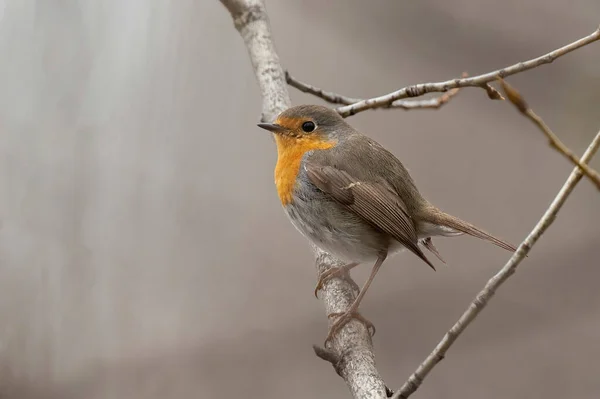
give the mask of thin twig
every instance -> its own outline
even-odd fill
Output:
[[[330,103],[335,104],[342,104],[347,105],[362,101],[362,99],[348,97],[333,92],[325,91],[319,88],[303,82],[290,75],[287,70],[285,73],[287,83],[291,86],[302,92],[310,94],[320,98]]]
[[[454,97],[460,92],[460,88],[454,88],[443,94],[429,99],[419,100],[395,100],[389,108],[394,109],[398,108],[406,110],[421,109],[438,109],[445,104],[446,104]]]
[[[363,99],[349,97],[332,92],[324,90],[299,80],[292,76],[286,70],[286,81],[291,86],[302,92],[313,95],[333,104],[341,104],[348,105],[364,101]],[[455,88],[439,96],[433,98],[421,100],[397,100],[381,108],[389,109],[402,109],[406,110],[421,109],[438,109],[446,103],[459,92],[460,88]],[[464,72],[463,77],[468,76]],[[491,94],[489,98],[494,98]],[[494,89],[490,87],[491,90],[496,90]]]
[[[496,291],[515,271],[517,267],[530,251],[533,246],[554,221],[559,211],[584,174],[578,166],[571,173],[566,182],[540,220],[501,270],[487,282],[484,288],[477,295],[473,301],[459,319],[445,335],[437,346],[400,389],[393,395],[391,399],[405,399],[417,390],[425,378],[440,360],[443,359],[448,349],[485,307]],[[600,146],[600,131],[598,133],[581,158],[581,163],[588,163]]]
[[[486,89],[485,84],[505,77],[529,70],[536,67],[553,62],[556,59],[577,49],[600,39],[600,28],[599,28],[591,34],[570,44],[544,55],[528,61],[518,63],[501,69],[477,76],[468,78],[456,79],[435,83],[425,83],[409,86],[385,95],[357,102],[353,104],[340,107],[336,110],[343,116],[346,117],[368,109],[377,108],[383,108],[397,100],[409,97],[417,97],[430,92],[445,92],[453,88],[470,87],[482,87]]]
[[[567,158],[575,165],[579,167],[583,172],[596,186],[600,191],[600,174],[592,168],[581,162],[577,156],[566,146],[560,140],[557,136],[542,119],[532,110],[519,92],[513,87],[502,79],[500,79],[500,83],[503,89],[510,101],[519,111],[522,114],[532,121],[544,134],[548,138],[550,146]]]

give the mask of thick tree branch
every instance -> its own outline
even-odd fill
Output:
[[[333,104],[343,104],[348,105],[364,101],[363,99],[354,98],[327,91],[303,82],[292,76],[286,70],[286,80],[289,85],[304,93],[311,94]],[[390,109],[402,109],[406,110],[421,109],[438,109],[445,104],[461,90],[457,88],[448,91],[448,92],[433,98],[421,100],[397,100],[383,108]],[[467,77],[466,73],[463,73],[463,77]]]
[[[427,375],[444,356],[449,348],[467,327],[479,314],[483,310],[498,288],[513,274],[520,263],[527,255],[533,246],[554,221],[559,211],[584,174],[579,167],[575,167],[565,183],[549,207],[534,228],[520,245],[517,250],[501,270],[487,282],[485,286],[477,295],[466,311],[445,335],[433,351],[410,377],[407,381],[391,398],[396,399],[405,399],[417,390]],[[598,133],[581,158],[582,163],[587,164],[591,159],[600,146],[600,131]]]
[[[348,384],[354,398],[387,398],[385,385],[375,365],[375,358],[370,333],[363,323],[354,319],[347,323],[339,333],[334,336],[332,348],[326,349],[314,347],[316,354],[323,359],[331,362],[335,370]],[[325,305],[327,314],[344,312],[349,309],[356,297],[353,285],[342,279],[334,278],[327,281],[320,293]],[[316,264],[319,275],[333,266],[340,266],[344,264],[318,248],[314,247],[316,255]]]
[[[395,101],[401,99],[409,97],[417,97],[430,92],[445,92],[451,89],[466,87],[483,87],[490,95],[489,88],[486,84],[492,81],[532,69],[539,66],[553,62],[556,59],[577,49],[596,41],[600,39],[600,27],[596,31],[589,35],[572,43],[537,58],[523,62],[478,76],[468,78],[456,79],[435,83],[425,83],[409,86],[382,96],[360,101],[353,104],[340,107],[336,110],[343,116],[346,117],[368,109],[387,107]]]
[[[261,92],[263,104],[262,109],[262,121],[267,122],[273,121],[279,113],[288,108],[291,104],[283,70],[280,64],[272,39],[266,8],[262,0],[221,0],[232,16],[235,25],[246,45]],[[381,399],[386,397],[386,387],[375,366],[374,355],[370,335],[362,323],[352,321],[340,330],[333,342],[332,347],[324,351],[318,350],[318,354],[333,364],[338,374],[342,376],[355,398]],[[349,282],[335,278],[324,285],[320,293],[328,313],[347,311],[355,298],[353,286]],[[319,273],[337,264],[337,260],[320,250],[316,250],[317,260],[317,272]]]
[[[543,119],[532,110],[519,92],[502,79],[500,81],[504,91],[511,102],[518,110],[538,127],[547,138],[551,147],[571,161],[575,165],[579,167],[583,172],[596,186],[600,191],[600,176],[597,171],[580,161],[578,157],[566,146],[562,143],[558,137],[543,120]]]
[[[260,88],[262,99],[262,122],[272,122],[279,113],[291,106],[291,102],[287,88],[284,73],[272,39],[268,17],[263,0],[220,0],[229,11],[233,19],[234,24],[244,41]]]

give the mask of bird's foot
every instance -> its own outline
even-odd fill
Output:
[[[375,334],[376,330],[374,325],[368,320],[358,313],[358,311],[351,309],[345,312],[333,313],[328,315],[329,318],[337,317],[337,318],[330,328],[327,336],[325,342],[325,347],[330,342],[335,334],[346,324],[351,320],[355,319],[363,323],[371,334],[372,337]]]
[[[318,298],[318,293],[323,287],[326,282],[333,278],[340,278],[348,282],[352,287],[355,292],[359,292],[360,288],[351,278],[349,272],[351,269],[358,265],[357,263],[353,263],[338,267],[332,267],[327,270],[320,275],[316,286],[314,291],[314,295]]]

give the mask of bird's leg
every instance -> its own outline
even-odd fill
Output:
[[[351,269],[359,265],[359,263],[351,263],[346,265],[338,267],[332,267],[320,274],[318,282],[315,288],[314,294],[318,299],[318,291],[322,289],[325,283],[329,280],[333,278],[340,278],[345,280],[352,285],[355,291],[360,291],[360,289],[356,283],[350,278],[349,273]]]
[[[338,317],[331,326],[325,342],[325,346],[341,328],[353,318],[362,322],[366,325],[368,330],[372,330],[371,334],[375,335],[375,328],[373,324],[358,313],[358,308],[366,292],[374,279],[374,278],[387,256],[387,252],[379,256],[373,267],[368,279],[363,286],[354,302],[346,312],[337,313],[333,313],[327,316],[330,317]]]

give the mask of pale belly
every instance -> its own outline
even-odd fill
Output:
[[[369,224],[350,212],[346,210],[336,203],[325,200],[306,200],[296,197],[293,203],[284,207],[285,212],[296,229],[318,247],[324,251],[347,263],[359,262],[358,263],[375,261],[381,254],[385,253],[389,256],[403,249],[402,245],[385,234],[375,229]]]

